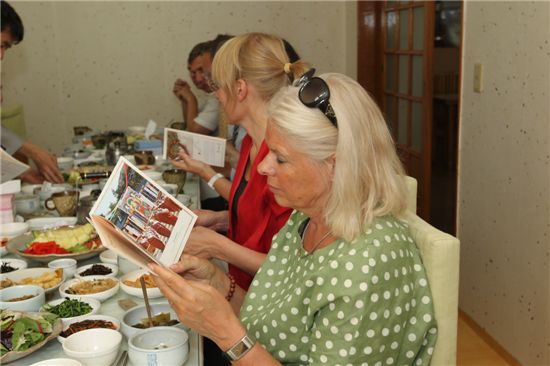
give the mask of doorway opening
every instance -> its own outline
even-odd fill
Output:
[[[461,37],[461,24],[462,3],[458,1],[437,1],[435,8],[435,20],[434,43],[432,64],[433,80],[432,147],[430,205],[430,223],[439,229],[453,235],[456,235],[456,203],[458,134],[458,107]]]

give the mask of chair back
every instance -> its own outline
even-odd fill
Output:
[[[432,294],[436,319],[438,324],[438,336],[431,364],[435,366],[443,365],[448,366],[456,366],[457,331],[459,278],[459,249],[460,243],[458,239],[433,227],[412,212],[406,211],[404,218],[408,223],[410,231],[419,248],[427,274]]]
[[[408,210],[413,213],[416,213],[417,205],[417,180],[414,178],[410,176],[405,176],[405,182],[407,189],[407,210]]]

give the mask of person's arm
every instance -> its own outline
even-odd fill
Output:
[[[29,142],[25,142],[17,151],[32,160],[35,164],[39,172],[44,176],[47,181],[55,183],[63,183],[64,179],[57,165],[57,160],[55,156],[45,149]]]
[[[186,128],[187,131],[197,133],[210,135],[212,131],[204,127],[195,121],[195,119],[198,115],[198,102],[196,97],[192,91],[188,83],[178,78],[174,84],[173,92],[180,101],[181,102],[182,110],[183,117],[186,122],[187,127]]]
[[[177,158],[171,161],[174,166],[197,175],[206,182],[209,182],[212,177],[214,177],[217,173],[211,166],[200,161],[193,159],[182,149],[178,154]],[[229,198],[231,187],[231,182],[227,178],[223,177],[215,181],[213,187],[225,200],[229,200]]]
[[[40,184],[44,182],[45,180],[44,176],[38,172],[38,171],[33,168],[28,168],[24,173],[20,174],[17,178],[24,182],[31,184]]]
[[[266,254],[255,251],[238,244],[232,241],[225,236],[205,227],[200,226],[194,228],[185,246],[184,253],[206,259],[215,258],[228,262],[251,275],[255,275],[266,257]]]
[[[185,279],[176,273],[155,264],[150,264],[150,268],[155,274],[154,278],[159,288],[177,313],[180,320],[196,332],[214,341],[223,351],[227,351],[242,339],[246,334],[245,326],[239,321],[235,308],[241,306],[236,302],[244,297],[244,292],[241,288],[236,289],[230,303],[223,298],[229,291],[230,280],[218,269],[208,278],[203,278],[205,274],[189,269],[184,273]],[[257,342],[244,356],[233,364],[242,366],[253,365],[281,365]],[[177,270],[186,265],[180,263],[170,268]],[[216,266],[212,264],[208,265],[205,260],[200,263],[207,267]],[[181,260],[185,263],[190,257]]]

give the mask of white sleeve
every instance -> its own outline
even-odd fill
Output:
[[[219,102],[212,92],[208,97],[204,106],[199,112],[199,113],[195,119],[195,122],[205,128],[213,132],[217,131],[219,123]]]

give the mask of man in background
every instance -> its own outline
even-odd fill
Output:
[[[30,159],[35,163],[37,169],[31,168],[18,177],[23,181],[30,183],[40,183],[48,181],[61,184],[64,180],[59,170],[56,157],[45,149],[37,145],[27,141],[23,141],[20,137],[7,128],[2,123],[0,140],[2,147],[6,152],[23,161]],[[21,20],[19,16],[15,11],[7,2],[2,0],[1,3],[1,45],[0,60],[3,60],[6,51],[23,40],[24,32],[24,28]]]
[[[196,87],[208,94],[204,105],[199,110],[197,98],[188,83],[179,78],[174,82],[173,92],[181,102],[183,117],[187,125],[186,130],[190,132],[231,138],[226,146],[226,160],[229,164],[221,173],[231,179],[234,173],[234,168],[238,159],[240,146],[246,133],[244,130],[236,128],[232,125],[220,124],[221,113],[219,103],[211,86],[211,69],[214,56],[217,50],[232,36],[219,34],[214,40],[199,43],[192,48],[188,57],[187,66],[191,80]],[[201,207],[205,209],[218,210],[227,210],[227,202],[205,183],[201,180]],[[220,131],[220,125],[225,129],[227,131]]]
[[[187,131],[203,134],[214,135],[218,133],[220,111],[218,102],[209,83],[213,58],[218,48],[226,41],[232,37],[228,35],[219,35],[213,40],[199,43],[193,47],[189,54],[187,62],[187,66],[191,80],[196,87],[208,94],[206,101],[203,107],[199,111],[197,98],[191,90],[190,85],[182,79],[177,79],[174,84],[173,91],[180,101],[182,105],[183,116],[187,124]]]

